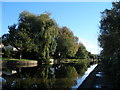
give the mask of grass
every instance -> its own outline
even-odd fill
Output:
[[[87,59],[64,59],[66,60],[61,60],[62,63],[71,62],[77,62],[75,63],[85,61]]]
[[[0,52],[1,55],[5,53]]]
[[[36,60],[24,59],[20,59],[8,58],[4,58],[0,57],[0,60],[5,60],[18,61],[38,61]]]

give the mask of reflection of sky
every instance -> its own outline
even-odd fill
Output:
[[[73,86],[72,88],[76,89],[75,88],[77,89],[82,83],[90,73],[97,65],[97,64],[90,66],[82,77],[78,77],[77,81],[77,85]]]
[[[0,79],[0,90],[2,90],[2,83]]]
[[[2,83],[6,82],[6,80],[0,76],[0,90],[2,90]]]
[[[2,89],[2,76],[1,78],[2,71],[0,69],[0,90]]]

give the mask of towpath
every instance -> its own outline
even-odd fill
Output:
[[[78,90],[84,88],[105,88],[105,90],[110,90],[110,88],[114,88],[113,85],[112,81],[111,76],[105,73],[104,70],[104,65],[102,64],[98,64],[96,67],[89,75],[78,88]]]

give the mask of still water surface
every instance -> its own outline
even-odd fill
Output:
[[[97,64],[92,65],[89,67],[88,68],[80,63],[71,63],[69,64],[62,64],[48,65],[44,65],[32,67],[23,67],[19,68],[15,66],[3,66],[2,71],[3,75],[0,78],[1,81],[3,82],[2,87],[3,88],[14,88],[12,89],[21,88],[33,89],[38,88],[71,88],[78,88],[85,79],[89,74],[97,65]]]

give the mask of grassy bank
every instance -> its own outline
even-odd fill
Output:
[[[38,61],[36,60],[24,59],[20,59],[8,58],[0,58],[0,60],[5,60],[18,61]]]
[[[85,62],[89,62],[91,60],[87,59],[63,59],[59,61],[62,63],[68,63],[72,62],[76,63]]]

